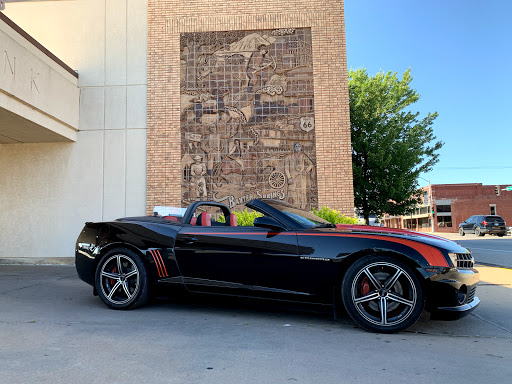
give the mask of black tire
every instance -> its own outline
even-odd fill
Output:
[[[465,233],[462,227],[459,227],[459,233],[461,236],[465,236]]]
[[[419,318],[424,308],[425,301],[422,286],[418,278],[410,267],[400,261],[390,257],[375,255],[370,255],[357,260],[347,271],[343,278],[341,286],[341,294],[344,306],[351,318],[362,327],[369,331],[383,333],[394,333],[402,331],[413,325]]]
[[[149,280],[145,265],[139,256],[134,252],[128,249],[122,248],[116,248],[106,253],[97,266],[95,278],[96,289],[101,300],[109,307],[113,309],[131,309],[142,306],[148,302],[150,298],[150,289]]]
[[[480,228],[478,227],[476,227],[475,230],[475,235],[482,237],[486,235],[485,234],[481,232]]]

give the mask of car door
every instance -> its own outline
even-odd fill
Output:
[[[178,265],[186,286],[192,291],[212,291],[220,293],[258,295],[267,292],[277,293],[287,290],[286,273],[289,264],[298,260],[297,236],[295,232],[289,231],[276,232],[265,228],[240,226],[236,227],[224,226],[190,226],[182,229],[178,234],[175,247],[175,253]]]
[[[475,216],[470,216],[472,217],[468,218],[464,224],[464,232],[467,233],[474,233],[474,230]]]
[[[484,219],[484,217],[482,216],[473,216],[473,220],[471,228],[471,233],[475,233],[476,228],[479,227]]]

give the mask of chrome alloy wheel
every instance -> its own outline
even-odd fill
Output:
[[[374,262],[364,267],[357,273],[352,282],[351,291],[351,296],[354,306],[361,316],[369,322],[382,327],[390,327],[402,323],[410,317],[414,310],[418,296],[416,286],[408,272],[396,264],[385,262]]]
[[[138,292],[140,285],[140,275],[136,263],[129,257],[122,254],[115,254],[106,260],[103,264],[100,271],[100,282],[101,290],[105,298],[113,304],[121,305],[130,301]]]

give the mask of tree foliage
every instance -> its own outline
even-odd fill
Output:
[[[409,107],[419,99],[419,93],[410,87],[412,79],[409,68],[403,75],[401,80],[397,78],[396,72],[378,73],[373,77],[368,75],[365,69],[350,70],[349,77],[349,92],[355,205],[364,216],[367,223],[369,214],[380,216],[385,213],[396,215],[407,213],[420,202],[421,190],[418,190],[417,180],[420,173],[430,171],[438,159],[438,151],[444,143],[437,141],[433,133],[432,126],[438,112],[430,113],[424,118],[419,118],[419,112],[412,112]]]
[[[242,226],[253,226],[254,224],[254,220],[258,217],[260,217],[264,215],[260,213],[255,211],[248,211],[247,209],[243,209],[245,210],[235,211],[231,212],[234,213],[237,217],[237,225]],[[225,217],[221,214],[217,220],[219,222],[225,223]]]
[[[343,215],[342,213],[334,209],[329,208],[325,206],[317,210],[318,209],[313,208],[311,212],[317,216],[326,220],[333,224],[355,224],[358,222],[358,218],[351,217]]]

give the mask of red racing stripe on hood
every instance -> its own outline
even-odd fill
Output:
[[[347,234],[340,234],[336,233],[330,234],[323,234],[311,233],[309,234],[296,234],[299,236],[303,235],[308,236],[322,236],[349,237],[364,238],[376,240],[380,240],[392,242],[402,244],[414,249],[422,255],[427,261],[431,266],[449,267],[448,263],[442,253],[436,248],[432,246],[414,241],[405,239],[393,238],[390,237],[382,238],[382,236],[376,235]]]

